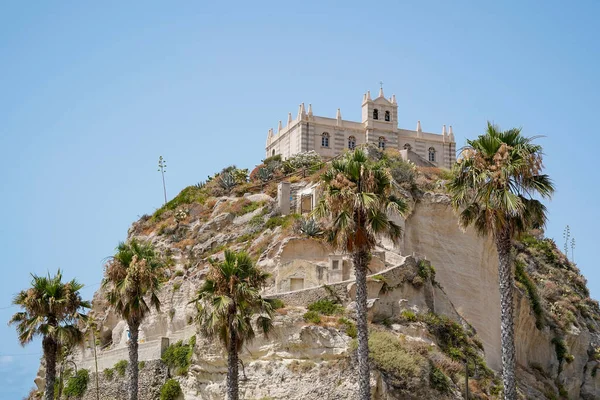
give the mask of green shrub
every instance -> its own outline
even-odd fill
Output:
[[[330,300],[325,299],[319,300],[315,302],[308,305],[307,310],[317,312],[324,315],[338,315],[343,313],[343,307],[340,305]]]
[[[173,379],[168,379],[162,386],[160,390],[160,400],[176,400],[180,395],[181,397],[182,391],[179,382]]]
[[[128,366],[128,361],[126,360],[120,360],[122,361],[118,361],[114,366],[115,371],[117,372],[119,376],[124,377]]]
[[[350,337],[354,339],[357,337],[357,329],[356,324],[352,321],[344,317],[343,317],[338,320],[338,323],[344,325],[345,327],[345,333]]]
[[[421,355],[410,352],[403,348],[401,343],[396,335],[388,332],[372,332],[369,336],[369,346],[370,358],[377,367],[391,377],[396,385],[401,384],[405,385],[417,378],[421,380],[424,376],[427,365],[426,360]]]
[[[555,348],[556,355],[559,362],[563,362],[568,354],[568,349],[566,343],[563,338],[558,337],[556,337],[552,339],[551,343],[554,344]]]
[[[518,260],[515,263],[515,278],[518,282],[522,284],[526,291],[530,301],[532,309],[536,318],[536,327],[541,330],[544,326],[543,308],[542,307],[540,298],[535,284],[531,280],[525,269],[525,264]]]
[[[79,397],[83,395],[87,388],[88,383],[89,379],[89,373],[87,369],[79,369],[75,375],[69,378],[64,389],[63,394],[68,397]]]
[[[275,310],[284,308],[285,306],[284,302],[280,299],[276,298],[272,299],[268,299],[268,301],[273,309]]]
[[[416,313],[414,311],[407,309],[405,309],[401,311],[401,317],[408,322],[417,322],[418,320]]]
[[[424,260],[420,260],[417,265],[418,269],[418,275],[425,281],[430,279],[432,282],[435,281],[435,273],[436,273],[435,269],[431,264],[429,261]]]
[[[315,311],[307,311],[303,316],[304,320],[307,322],[313,323],[316,324],[320,324],[321,322],[321,318],[319,313]]]
[[[143,369],[145,366],[145,361],[140,361],[139,360],[138,365],[139,370]]]
[[[431,387],[443,393],[447,393],[451,392],[451,385],[450,380],[442,371],[432,364],[430,368],[429,380],[430,380]]]
[[[184,271],[182,270],[176,270],[174,274],[175,277],[180,277],[184,275]]]
[[[193,353],[193,348],[195,344],[195,336],[193,336],[193,344],[191,338],[189,344],[185,344],[181,341],[176,342],[168,347],[163,354],[162,359],[169,368],[174,369],[177,375],[184,375],[187,373]]]
[[[112,379],[114,375],[114,370],[112,368],[108,368],[103,371],[104,376],[109,380],[113,380]]]

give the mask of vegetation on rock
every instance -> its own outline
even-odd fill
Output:
[[[86,369],[80,369],[74,376],[70,377],[66,383],[65,388],[63,393],[67,398],[72,397],[79,397],[83,395],[87,389],[87,387],[89,380],[89,371]]]
[[[178,381],[173,379],[168,379],[162,386],[160,390],[160,400],[176,400],[182,395],[182,391],[180,385]]]
[[[184,344],[183,341],[179,341],[169,346],[165,351],[162,357],[162,359],[169,368],[174,369],[176,375],[186,375],[192,359],[195,343],[195,335],[189,340],[188,344]]]

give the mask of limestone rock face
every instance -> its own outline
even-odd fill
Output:
[[[457,312],[474,326],[484,346],[488,365],[495,370],[501,369],[500,335],[500,306],[498,284],[498,264],[496,250],[491,240],[479,237],[472,229],[462,232],[459,227],[448,197],[437,194],[426,193],[422,200],[415,205],[413,211],[406,221],[404,244],[404,253],[425,257],[436,269],[436,279],[441,285],[456,308]]]
[[[244,196],[245,200],[261,203],[247,214],[229,212],[240,198],[222,197],[208,206],[193,205],[186,222],[178,225],[167,215],[161,223],[168,226],[161,232],[144,221],[136,222],[130,233],[141,239],[149,240],[172,259],[168,279],[160,293],[161,311],[151,311],[140,327],[140,345],[159,341],[166,337],[172,343],[197,335],[195,352],[187,375],[174,377],[181,383],[185,399],[223,399],[225,391],[226,357],[220,345],[200,336],[194,321],[197,309],[190,303],[206,275],[210,258],[223,259],[223,247],[248,251],[258,260],[257,265],[273,275],[264,295],[280,297],[287,307],[276,315],[274,332],[268,337],[259,336],[244,347],[240,357],[244,364],[240,371],[240,392],[244,399],[355,399],[357,381],[350,338],[336,317],[327,317],[319,327],[302,319],[307,305],[323,298],[336,298],[345,306],[347,318],[352,318],[355,289],[350,266],[323,241],[299,236],[288,226],[263,224],[274,214],[274,200],[266,194]],[[501,368],[499,299],[496,250],[492,240],[477,235],[473,230],[461,231],[447,195],[427,193],[411,201],[411,214],[397,223],[404,227],[404,237],[400,243],[379,242],[368,282],[369,321],[396,334],[408,343],[422,343],[435,348],[436,342],[423,323],[397,322],[403,313],[425,314],[431,312],[447,317],[465,327],[472,325],[482,343],[488,366],[498,373]],[[563,336],[573,358],[572,362],[559,361],[550,328],[537,329],[529,298],[518,289],[515,296],[515,314],[519,387],[528,399],[546,399],[545,386],[554,390],[559,383],[572,399],[600,399],[600,376],[598,362],[592,355],[600,345],[600,336],[584,327],[573,328]],[[93,311],[100,324],[99,341],[108,348],[99,352],[99,357],[109,357],[108,352],[126,350],[127,325],[109,308],[101,288],[94,296]],[[431,388],[426,377],[417,390],[407,391],[393,385],[393,380],[374,369],[371,378],[374,399],[460,399],[460,381],[454,382],[450,391],[444,394]],[[172,373],[159,360],[147,361],[142,373],[143,391],[142,400],[158,398],[157,390]],[[101,374],[102,399],[122,399],[125,386],[123,379],[106,380]],[[435,279],[420,279],[418,259],[425,259],[435,267]],[[91,358],[89,346],[77,354],[80,360]],[[291,280],[303,279],[304,289],[292,288]],[[92,399],[95,394],[89,389],[83,399]],[[489,394],[480,393],[483,398],[495,398]],[[332,260],[338,261],[334,272]]]
[[[490,238],[478,236],[473,229],[460,230],[448,197],[438,194],[426,193],[414,206],[412,214],[406,219],[404,243],[404,253],[426,257],[436,268],[436,278],[456,311],[476,329],[485,349],[485,356],[489,366],[497,371],[501,371],[500,319],[497,254],[494,243]],[[590,374],[590,356],[600,345],[600,336],[596,333],[590,333],[586,327],[573,329],[563,335],[573,362],[559,362],[553,341],[557,334],[547,327],[541,330],[536,327],[536,322],[529,299],[516,288],[514,309],[517,364],[522,373],[534,367],[540,369],[548,376],[552,376],[569,394],[570,398],[600,399],[600,393],[597,389],[599,377]],[[542,394],[534,390],[530,393]],[[546,378],[537,377],[538,381]]]

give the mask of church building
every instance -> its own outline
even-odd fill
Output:
[[[422,165],[432,165],[449,169],[456,160],[456,145],[451,125],[447,131],[445,124],[441,133],[422,132],[420,120],[415,130],[402,129],[398,127],[398,106],[395,95],[386,99],[381,87],[378,97],[373,100],[369,92],[363,95],[361,122],[343,120],[338,108],[336,118],[314,116],[310,103],[307,111],[302,102],[295,120],[289,112],[286,127],[280,120],[276,134],[273,129],[269,129],[266,147],[266,156],[281,155],[283,159],[302,152],[314,151],[325,158],[331,158],[341,154],[347,149],[351,150],[360,145],[368,143],[383,149],[392,148],[400,150],[404,158]]]

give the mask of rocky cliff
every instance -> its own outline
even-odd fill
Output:
[[[353,353],[353,274],[346,256],[333,252],[324,241],[299,229],[304,217],[280,209],[276,196],[278,175],[274,174],[270,183],[240,183],[227,188],[218,183],[219,174],[208,184],[188,187],[152,216],[145,216],[131,226],[129,236],[151,241],[170,258],[169,275],[161,294],[162,312],[153,312],[141,326],[141,341],[149,364],[142,369],[143,382],[152,382],[141,389],[141,399],[157,399],[157,390],[170,375],[180,383],[184,399],[223,399],[226,368],[222,347],[199,336],[194,325],[195,309],[189,302],[207,272],[209,257],[220,259],[225,248],[248,251],[272,277],[265,294],[282,300],[282,307],[277,310],[274,334],[248,343],[242,354],[241,392],[246,399],[355,399],[356,375]],[[381,242],[373,256],[369,281],[373,393],[375,399],[463,399],[468,368],[471,397],[485,399],[498,398],[501,389],[498,373],[501,367],[497,258],[492,241],[469,230],[461,232],[443,188],[445,172],[430,168],[415,169],[409,166],[398,178],[412,207],[403,222],[404,236],[400,243]],[[600,361],[600,312],[597,301],[591,300],[583,277],[550,240],[529,236],[515,243],[517,295],[515,301],[516,328],[520,393],[526,399],[600,399],[600,374],[596,373]],[[126,356],[126,325],[109,308],[99,290],[94,297],[94,315],[101,323],[98,332],[102,371]],[[171,345],[188,346],[191,356],[186,366],[167,365],[155,354],[165,354],[164,337]],[[310,193],[319,172],[310,176],[302,169],[291,170],[292,193]],[[101,372],[102,399],[121,399],[123,379]],[[75,363],[94,371],[90,347],[75,355]],[[335,312],[322,312],[315,304],[333,304]],[[95,398],[92,378],[83,399]],[[300,209],[301,201],[295,198],[291,208]],[[318,310],[307,315],[307,308]]]

